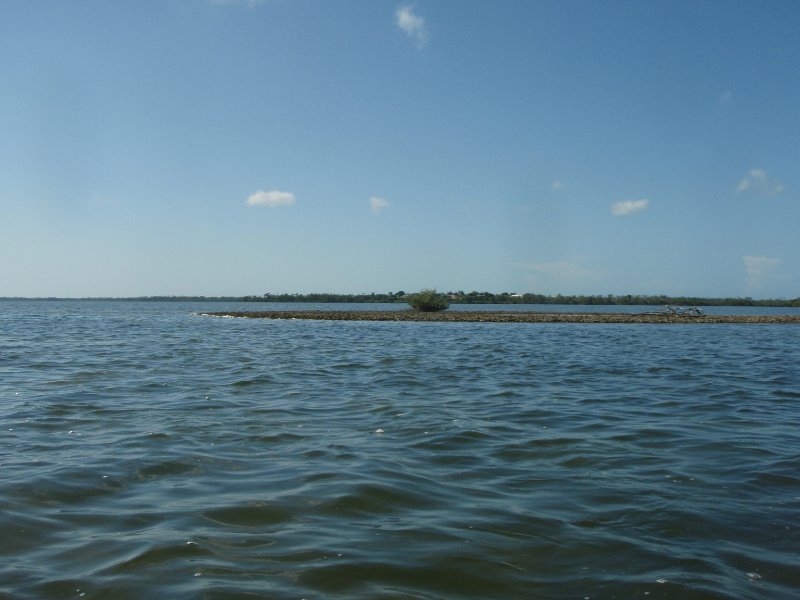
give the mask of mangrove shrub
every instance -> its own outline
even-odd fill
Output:
[[[408,295],[407,300],[408,304],[415,310],[423,312],[434,312],[444,310],[449,307],[449,303],[445,295],[437,293],[436,289],[424,289],[417,293]]]

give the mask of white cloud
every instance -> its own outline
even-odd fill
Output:
[[[645,199],[638,200],[625,200],[614,203],[611,207],[612,214],[616,216],[624,216],[641,211],[647,208],[649,204],[649,200]]]
[[[407,35],[413,39],[418,48],[420,49],[426,45],[428,38],[427,28],[425,19],[415,14],[412,6],[404,5],[399,8],[395,13],[397,26]]]
[[[369,201],[372,212],[377,215],[382,211],[390,206],[389,202],[383,198],[372,196],[374,197],[370,197]]]
[[[564,184],[560,181],[554,181],[551,185],[551,189],[555,191],[563,191],[565,188]]]
[[[750,170],[746,176],[741,180],[737,187],[736,193],[750,192],[770,196],[779,194],[785,190],[785,184],[775,181],[768,177],[765,171],[759,168],[755,168]]]
[[[252,206],[263,206],[274,207],[290,205],[295,202],[295,197],[292,193],[280,191],[266,191],[260,190],[247,197],[246,204]]]
[[[765,281],[772,277],[781,261],[776,258],[761,256],[743,256],[742,259],[746,274],[746,281],[747,289],[752,291],[762,287]]]

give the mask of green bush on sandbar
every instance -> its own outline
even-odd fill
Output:
[[[442,294],[437,293],[436,289],[424,289],[417,293],[409,295],[407,299],[408,304],[415,310],[423,312],[434,312],[444,310],[449,307],[449,303],[446,297]]]

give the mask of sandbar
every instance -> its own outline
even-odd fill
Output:
[[[199,312],[194,314],[205,316],[262,319],[292,319],[342,321],[400,321],[423,322],[465,322],[518,323],[652,324],[800,324],[800,315],[681,315],[656,313],[562,312],[514,311],[462,311],[422,312],[411,310],[382,311],[378,310],[302,310],[282,311],[241,311]]]

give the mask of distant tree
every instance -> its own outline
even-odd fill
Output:
[[[410,306],[415,310],[423,312],[434,312],[444,310],[449,307],[449,303],[446,297],[442,294],[437,293],[436,289],[424,289],[417,293],[408,295],[407,301]]]

